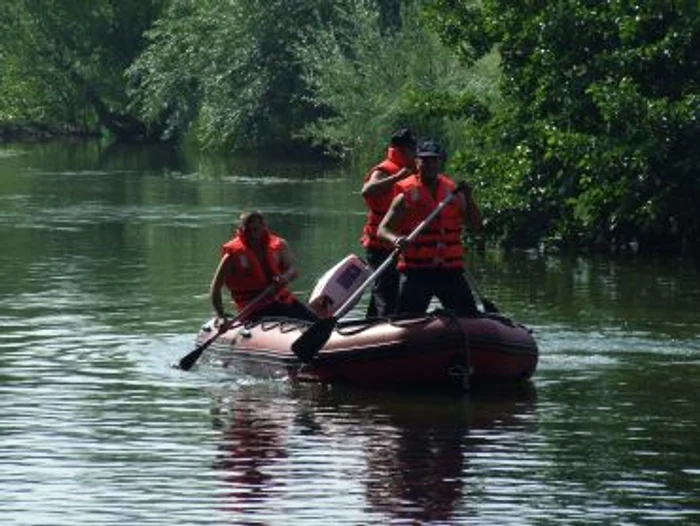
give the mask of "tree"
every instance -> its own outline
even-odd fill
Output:
[[[486,154],[479,159],[467,152],[462,157],[491,186],[508,188],[503,201],[492,203],[497,219],[492,223],[506,236],[530,243],[547,236],[560,242],[610,245],[635,238],[644,245],[673,243],[677,246],[696,245],[700,228],[700,214],[694,204],[700,196],[700,184],[697,179],[700,157],[696,144],[700,143],[700,20],[697,0],[670,2],[662,0],[616,0],[604,3],[586,0],[555,2],[508,2],[504,0],[485,0],[469,4],[447,0],[436,0],[432,20],[445,41],[455,47],[466,60],[473,60],[496,48],[502,59],[502,88],[506,101],[479,137]],[[515,215],[508,206],[519,200]]]
[[[303,143],[296,137],[300,128],[319,114],[319,109],[308,101],[308,92],[295,51],[305,34],[331,21],[336,9],[336,3],[329,0],[292,0],[284,2],[264,0],[222,2],[213,0],[173,0],[165,14],[147,34],[149,46],[129,70],[130,88],[134,108],[149,122],[166,122],[165,136],[181,137],[192,131],[200,144],[206,148],[232,148],[238,150],[270,149],[283,153],[303,148]]]
[[[464,132],[467,122],[483,120],[487,112],[485,101],[493,93],[497,72],[487,67],[471,68],[460,63],[450,49],[443,45],[425,23],[420,2],[403,2],[400,19],[386,19],[386,9],[377,9],[376,2],[357,1],[345,3],[346,23],[320,29],[308,35],[305,44],[297,51],[304,65],[304,77],[312,90],[310,97],[314,104],[325,109],[323,114],[304,128],[305,135],[335,154],[359,161],[364,153],[378,155],[377,148],[385,148],[387,139],[396,128],[408,125],[421,135],[439,138],[449,147],[467,141]]]
[[[13,101],[17,108],[34,108],[28,113],[29,117],[68,123],[79,127],[102,126],[119,138],[130,138],[145,133],[142,124],[128,113],[123,72],[140,51],[143,45],[142,34],[159,14],[163,0],[4,0],[0,11],[2,29],[0,41],[2,57],[13,65],[11,78],[4,81],[14,93]],[[25,92],[11,88],[21,86],[30,88]]]

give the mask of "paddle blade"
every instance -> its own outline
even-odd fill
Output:
[[[337,323],[338,319],[334,317],[318,320],[298,338],[292,343],[292,350],[301,361],[307,363],[313,359],[329,339]]]
[[[208,341],[189,353],[180,360],[178,365],[180,369],[186,371],[190,370],[197,361],[210,342]]]
[[[200,347],[189,353],[180,360],[178,365],[179,369],[186,371],[190,370],[204,350]]]
[[[181,359],[178,364],[180,369],[186,371],[190,370],[202,354],[225,330],[225,326],[223,324],[214,336],[209,339],[196,348]]]

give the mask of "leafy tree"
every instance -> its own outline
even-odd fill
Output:
[[[206,148],[233,148],[239,150],[275,149],[281,152],[297,149],[302,143],[296,137],[299,127],[315,117],[320,111],[307,100],[308,90],[294,52],[304,34],[332,21],[338,3],[330,0],[292,0],[284,2],[264,0],[222,2],[215,0],[173,0],[166,13],[147,34],[150,45],[129,70],[134,107],[149,122],[166,122],[165,136],[180,137],[192,130],[198,142]]]
[[[12,116],[43,120],[54,120],[83,127],[101,125],[117,136],[127,138],[143,132],[141,124],[126,112],[125,80],[122,73],[140,51],[143,43],[142,35],[159,13],[163,0],[5,0],[0,8],[0,51],[4,64],[10,64],[9,75],[2,80],[3,85],[11,94],[4,102],[22,114]]]
[[[638,0],[537,2],[512,2],[493,0],[469,3],[435,0],[431,20],[444,39],[470,62],[496,48],[502,57],[504,103],[500,105],[489,126],[480,129],[481,154],[463,151],[461,161],[477,173],[484,184],[505,190],[490,203],[496,219],[492,226],[514,242],[531,243],[545,236],[568,243],[611,244],[636,238],[644,244],[697,245],[700,215],[693,203],[700,197],[700,185],[698,181],[700,130],[700,20],[697,1]]]
[[[312,88],[311,101],[327,111],[318,119],[305,127],[305,136],[340,156],[347,156],[356,161],[366,153],[378,154],[378,148],[384,148],[392,131],[399,126],[409,126],[421,135],[437,137],[446,142],[448,146],[461,144],[465,139],[465,122],[483,120],[488,113],[485,102],[495,89],[498,71],[486,62],[478,68],[469,68],[460,63],[452,51],[441,43],[425,23],[420,2],[404,2],[399,23],[389,22],[394,30],[388,31],[385,11],[377,9],[376,3],[359,0],[345,4],[347,24],[333,26],[307,35],[298,53],[303,63],[305,79]]]

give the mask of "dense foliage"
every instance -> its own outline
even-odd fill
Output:
[[[473,68],[465,67],[425,24],[421,11],[414,6],[406,8],[390,30],[378,11],[359,1],[354,4],[353,15],[344,26],[319,30],[310,35],[299,53],[304,65],[305,78],[312,89],[314,104],[328,109],[325,115],[305,127],[306,136],[338,155],[349,156],[357,161],[358,153],[371,151],[374,161],[383,149],[392,131],[401,126],[411,127],[421,135],[439,137],[450,146],[463,145],[466,121],[486,117],[486,99],[496,91],[496,82],[499,74],[494,60],[486,61]]]
[[[135,109],[150,122],[165,124],[165,137],[181,137],[193,130],[198,143],[207,148],[262,149],[290,152],[300,145],[296,135],[301,127],[318,116],[319,111],[306,101],[308,90],[302,78],[301,68],[294,51],[305,33],[332,21],[338,8],[329,0],[291,0],[283,2],[272,0],[258,0],[242,2],[222,2],[218,0],[173,0],[164,15],[147,34],[150,44],[148,50],[129,68],[130,88]]]
[[[488,220],[487,234],[507,245],[551,244],[596,247],[639,245],[694,249],[700,233],[699,183],[700,103],[700,19],[697,0],[564,0],[560,2],[488,0],[229,0],[6,0],[0,4],[0,123],[50,123],[84,131],[105,130],[118,139],[190,140],[207,149],[326,154],[359,162],[358,173],[381,152],[391,131],[401,125],[442,140],[450,151],[448,170],[473,182]]]
[[[0,5],[0,58],[3,64],[3,74],[0,78],[0,119],[37,123],[60,124],[87,131],[101,127],[117,137],[129,137],[142,134],[144,130],[140,121],[127,111],[124,71],[143,49],[143,35],[159,14],[162,2],[157,0],[4,0]]]
[[[700,152],[700,20],[697,0],[670,2],[664,0],[612,1],[515,2],[488,0],[468,5],[448,0],[438,0],[431,19],[447,43],[451,43],[468,62],[497,48],[502,58],[502,90],[507,102],[498,108],[491,123],[479,133],[482,148],[462,153],[462,165],[477,174],[484,184],[507,192],[491,202],[499,230],[514,241],[531,242],[543,237],[575,244],[616,244],[633,240],[645,246],[671,243],[680,248],[695,248],[700,230],[700,215],[694,203],[700,196]]]

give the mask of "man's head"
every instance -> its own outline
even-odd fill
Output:
[[[436,141],[430,140],[426,140],[419,143],[416,153],[416,165],[421,179],[425,182],[430,182],[436,179],[441,170],[443,162],[445,158],[445,153],[441,146]]]
[[[262,213],[258,211],[251,211],[242,213],[239,220],[239,235],[242,235],[247,244],[257,244],[261,242],[267,234],[267,227]]]
[[[408,158],[412,158],[414,156],[416,147],[416,140],[410,129],[404,128],[396,131],[392,136],[390,142],[390,146],[401,150]]]

